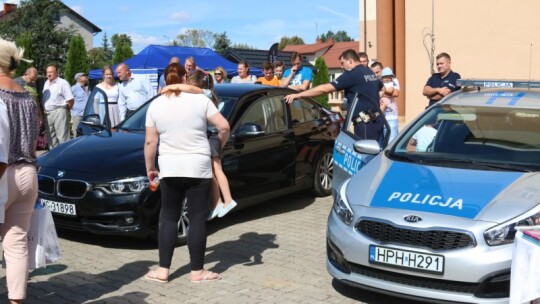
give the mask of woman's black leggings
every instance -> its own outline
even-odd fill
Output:
[[[189,221],[188,248],[190,256],[190,265],[192,271],[201,270],[203,269],[206,246],[206,229],[207,217],[209,209],[209,198],[211,179],[199,178],[175,177],[167,177],[162,179],[160,184],[162,204],[159,221],[159,234],[158,238],[159,244],[159,267],[170,269],[173,254],[177,240],[178,222],[180,218],[183,200],[187,198],[187,216]]]

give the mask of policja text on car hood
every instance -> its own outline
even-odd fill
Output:
[[[351,205],[368,205],[372,207],[393,208],[455,216],[470,219],[496,222],[500,222],[522,214],[537,205],[540,194],[532,185],[540,183],[540,174],[516,172],[463,169],[421,165],[409,163],[394,162],[384,157],[378,157],[362,170],[361,175],[377,177],[369,182],[365,179],[353,178],[347,188],[347,196]]]

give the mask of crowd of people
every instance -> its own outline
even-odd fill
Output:
[[[183,66],[179,57],[173,57],[158,81],[158,90],[161,94],[149,107],[146,117],[146,133],[144,151],[147,176],[150,182],[159,177],[162,202],[159,223],[159,267],[145,274],[145,279],[162,283],[167,282],[176,240],[177,224],[182,212],[182,204],[186,198],[190,229],[188,240],[192,283],[219,280],[221,275],[203,268],[206,243],[206,222],[217,217],[223,217],[238,204],[233,198],[221,164],[222,149],[229,137],[230,126],[218,109],[219,98],[213,87],[227,82],[227,71],[222,67],[216,67],[211,74],[197,67],[194,57],[186,58]],[[51,64],[46,67],[46,79],[40,101],[36,85],[38,71],[35,67],[28,68],[20,78],[11,78],[25,52],[12,42],[0,39],[0,211],[1,234],[4,252],[9,299],[11,303],[21,303],[26,296],[26,285],[28,278],[28,260],[27,237],[32,211],[37,198],[36,144],[41,128],[46,130],[50,149],[70,139],[70,119],[74,137],[90,93],[87,75],[83,72],[76,73],[73,86],[59,76],[58,66]],[[231,78],[230,83],[254,83],[291,88],[298,92],[286,96],[285,101],[289,103],[300,97],[313,97],[343,90],[348,111],[353,111],[354,132],[359,138],[379,140],[383,136],[385,125],[380,116],[385,115],[392,139],[398,134],[398,112],[399,82],[391,68],[374,61],[370,67],[368,55],[348,48],[338,57],[344,72],[333,81],[310,88],[313,77],[312,70],[302,65],[303,57],[295,51],[291,57],[292,66],[286,70],[283,61],[265,62],[262,66],[264,77],[251,76],[249,63],[238,62],[238,75]],[[111,124],[115,125],[130,115],[155,94],[148,78],[132,73],[128,65],[121,63],[115,68],[119,83],[115,81],[113,68],[108,65],[102,69],[102,82],[96,86],[107,94]],[[423,90],[431,105],[459,88],[455,82],[461,75],[452,71],[450,56],[445,52],[436,57],[437,72],[429,78]],[[407,149],[423,149],[423,139],[418,135]],[[208,134],[210,124],[216,132]]]

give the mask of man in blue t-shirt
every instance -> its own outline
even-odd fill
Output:
[[[311,82],[313,78],[313,73],[311,69],[302,66],[302,57],[298,52],[293,52],[291,56],[292,67],[284,72],[281,82],[281,87],[288,87],[295,90],[300,91],[304,91],[309,89]]]
[[[347,101],[347,106],[348,112],[355,99],[359,99],[355,107],[352,111],[353,115],[353,121],[355,125],[355,134],[362,139],[370,139],[379,140],[383,131],[383,119],[380,115],[379,104],[379,91],[383,88],[383,84],[369,68],[360,64],[360,60],[358,54],[353,49],[348,49],[341,54],[339,58],[342,66],[346,71],[331,83],[322,84],[311,89],[300,93],[287,95],[284,99],[289,103],[300,97],[313,97],[331,93],[337,91],[344,90]]]
[[[453,72],[451,69],[451,59],[449,54],[443,52],[436,56],[436,64],[438,72],[433,74],[428,80],[423,90],[423,95],[429,98],[429,104],[426,108],[437,102],[449,94],[460,89],[457,85],[457,79],[460,79],[462,77],[457,73]]]

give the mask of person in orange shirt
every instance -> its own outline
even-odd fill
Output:
[[[274,86],[280,86],[280,82],[276,76],[274,76],[274,68],[272,63],[270,62],[266,62],[263,64],[263,68],[264,76],[257,79],[257,83]]]

